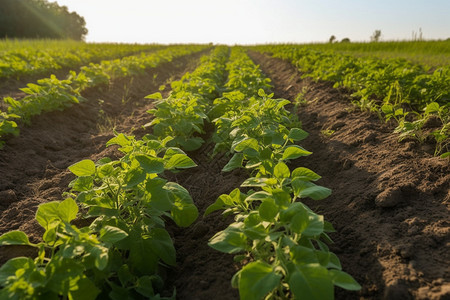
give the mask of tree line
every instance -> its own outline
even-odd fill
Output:
[[[83,17],[74,12],[69,12],[67,6],[60,6],[56,3],[50,3],[46,0],[0,0],[0,38],[40,38],[63,39],[83,40],[88,31],[86,28],[86,23]]]

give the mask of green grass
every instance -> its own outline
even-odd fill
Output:
[[[352,43],[341,43],[309,44],[304,44],[305,47],[311,48],[323,51],[328,50],[359,56],[373,56],[383,58],[403,58],[433,68],[446,65],[450,65],[450,40],[444,41],[400,41],[378,42]]]
[[[70,40],[63,40],[41,39],[0,39],[0,52],[8,51],[12,51],[20,49],[49,50],[47,49],[69,49],[79,47],[86,43]]]

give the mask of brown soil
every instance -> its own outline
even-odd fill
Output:
[[[302,89],[309,104],[300,108],[299,116],[310,135],[301,145],[315,153],[292,163],[291,167],[306,166],[322,175],[321,184],[333,189],[333,194],[327,200],[306,203],[334,225],[337,230],[332,236],[336,243],[330,247],[340,257],[344,270],[354,276],[363,287],[362,292],[349,292],[339,289],[335,290],[337,299],[450,299],[449,269],[449,227],[448,214],[450,175],[448,162],[433,157],[413,142],[398,144],[390,126],[381,123],[376,118],[355,110],[349,104],[347,92],[330,88],[330,83],[317,83],[300,79],[300,74],[289,63],[252,52],[252,57],[274,81],[276,96],[293,100]],[[38,225],[33,219],[37,204],[60,199],[73,177],[66,168],[77,161],[88,158],[95,160],[105,156],[115,157],[118,153],[112,148],[105,149],[105,142],[112,137],[111,129],[114,124],[119,132],[132,132],[139,136],[145,132],[139,127],[152,119],[145,111],[152,105],[141,98],[155,91],[170,78],[178,78],[187,70],[192,69],[199,54],[156,68],[144,76],[115,81],[111,86],[86,91],[85,96],[90,101],[62,112],[49,113],[35,118],[32,126],[23,129],[20,137],[10,139],[0,155],[0,234],[13,229],[25,230],[36,241],[41,233]],[[238,292],[231,288],[230,281],[239,266],[234,264],[232,255],[222,254],[207,246],[208,238],[231,223],[217,212],[205,218],[201,217],[190,227],[181,229],[169,223],[177,251],[177,267],[167,272],[168,295],[176,288],[177,299],[239,299]],[[227,174],[220,171],[227,161],[225,156],[209,158],[213,145],[205,144],[202,148],[188,154],[200,167],[169,175],[168,179],[179,183],[188,189],[202,215],[207,207],[221,194],[230,192],[249,176],[240,169]],[[0,263],[15,255],[32,255],[29,249],[2,247],[0,251]],[[325,129],[336,130],[330,137],[320,133]]]
[[[214,202],[222,194],[229,193],[240,185],[249,176],[242,170],[226,173],[220,172],[230,158],[221,154],[213,159],[209,157],[215,147],[211,144],[205,144],[198,150],[188,154],[199,166],[171,177],[169,179],[177,182],[188,189],[200,212],[200,216],[194,224],[187,228],[170,227],[174,237],[177,254],[177,267],[170,271],[168,278],[168,286],[174,285],[177,292],[177,299],[216,299],[220,300],[239,299],[238,291],[231,288],[231,278],[239,268],[233,261],[233,256],[216,251],[207,245],[209,239],[216,233],[226,228],[233,220],[231,216],[226,219],[221,216],[220,212],[213,213],[206,217],[202,217],[207,207]]]
[[[333,224],[337,231],[332,236],[335,242],[330,249],[340,257],[344,270],[352,275],[364,287],[357,293],[336,289],[336,299],[450,299],[450,222],[448,209],[450,202],[450,169],[448,161],[430,155],[432,145],[419,146],[412,141],[398,143],[392,127],[382,123],[377,117],[357,110],[349,104],[349,95],[346,91],[333,89],[332,84],[324,82],[316,83],[308,79],[301,79],[299,71],[287,62],[252,52],[252,58],[273,81],[276,96],[293,100],[302,91],[308,104],[297,109],[303,128],[311,134],[301,145],[313,152],[311,156],[297,160],[292,167],[305,166],[322,175],[321,184],[332,189],[333,193],[328,199],[317,202],[310,201],[306,202],[312,209],[322,214]],[[335,130],[330,136],[323,130]]]

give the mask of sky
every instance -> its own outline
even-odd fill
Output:
[[[450,0],[230,0],[223,1],[211,0],[55,0],[58,4],[67,6],[70,11],[74,11],[85,18],[89,32],[85,40],[89,42],[158,43],[220,43],[224,44],[293,43],[327,42],[332,34],[338,41],[348,37],[352,41],[368,41],[375,30],[382,30],[381,40],[411,40],[414,32],[418,34],[421,29],[424,39],[450,39]]]

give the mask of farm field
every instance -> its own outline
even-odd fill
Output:
[[[309,76],[296,61],[300,56],[282,56],[307,46],[271,46],[243,47],[180,45],[172,58],[120,76],[111,76],[101,84],[87,86],[76,93],[86,101],[30,116],[30,125],[20,124],[20,135],[5,134],[0,155],[0,234],[18,230],[25,232],[31,243],[41,243],[44,232],[42,220],[34,217],[39,206],[71,197],[77,201],[78,211],[68,221],[59,216],[58,230],[64,231],[65,222],[81,228],[92,224],[114,229],[114,235],[91,226],[89,233],[100,238],[93,247],[107,253],[105,267],[110,273],[106,284],[97,273],[101,259],[89,265],[89,251],[84,252],[89,270],[81,277],[96,283],[98,292],[87,297],[129,295],[136,298],[161,295],[170,299],[176,289],[175,299],[261,299],[269,293],[274,299],[292,298],[305,293],[312,299],[415,299],[445,299],[450,296],[450,225],[448,213],[450,199],[449,130],[449,90],[436,90],[450,82],[447,59],[440,66],[435,54],[429,63],[414,57],[412,65],[423,64],[417,76],[430,76],[443,66],[442,79],[432,86],[436,92],[421,102],[406,97],[401,101],[384,95],[362,94],[374,109],[361,109],[360,95],[347,86],[336,86],[335,81]],[[160,246],[150,247],[156,254],[156,263],[138,260],[139,251],[119,243],[133,234],[136,226],[112,221],[118,219],[127,221],[134,212],[142,225],[142,238],[159,232]],[[93,194],[106,198],[111,194],[100,194],[110,182],[104,179],[120,169],[124,185],[116,190],[123,209],[118,216],[97,203]],[[0,264],[18,256],[35,257],[39,252],[21,237],[0,238]],[[175,204],[164,210],[161,203],[140,208],[145,186],[151,195],[161,192],[146,185],[165,185]],[[138,281],[126,280],[111,266],[114,253],[118,253]],[[420,133],[408,131],[399,143],[399,124],[420,124]],[[11,95],[11,88],[1,84],[0,95]],[[140,269],[140,264],[156,270],[151,276]],[[114,172],[107,171],[105,157],[110,157]],[[297,276],[304,276],[304,285],[294,284]],[[60,291],[77,298],[76,290]],[[89,171],[88,161],[96,162],[93,172]],[[19,82],[23,88],[32,79],[26,78]],[[18,102],[25,95],[17,92],[14,96]],[[142,209],[142,221],[133,206]],[[296,214],[301,221],[286,213],[289,209]],[[230,213],[226,218],[220,214],[225,208]],[[155,45],[150,54],[162,50]],[[83,183],[86,177],[93,178],[89,184]],[[325,243],[330,237],[335,243]]]

